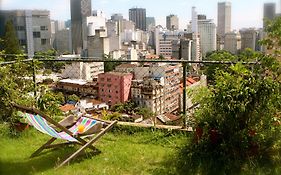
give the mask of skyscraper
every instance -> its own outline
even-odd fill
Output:
[[[146,9],[142,8],[132,8],[130,9],[129,10],[129,20],[130,20],[134,22],[135,22],[136,28],[141,30],[146,31]]]
[[[218,12],[217,33],[220,38],[224,36],[225,34],[226,33],[231,32],[231,2],[219,2],[218,5]]]
[[[86,18],[89,16],[91,16],[91,0],[71,0],[71,25],[72,41],[72,45],[75,53],[77,54],[81,54],[84,49],[86,49],[87,45],[87,27]]]
[[[263,9],[264,11],[263,18],[264,22],[263,20],[263,26],[265,27],[266,24],[266,20],[273,20],[275,18],[276,14],[276,4],[274,3],[265,3],[264,5],[264,9]]]
[[[156,23],[155,22],[155,18],[153,17],[146,17],[146,21],[147,31],[151,30],[154,26],[155,28]]]
[[[171,31],[175,30],[178,30],[179,28],[179,20],[177,16],[172,14],[166,17],[166,26],[168,30],[173,30]]]
[[[196,10],[196,7],[192,7],[192,13],[191,30],[192,34],[193,32],[192,43],[193,41],[192,46],[192,59],[197,61],[200,60],[200,53],[201,55],[200,50],[200,39],[198,33],[198,14]]]
[[[216,26],[212,19],[203,19],[202,20],[198,20],[198,32],[200,39],[200,46],[202,55],[205,56],[208,52],[215,51],[217,47],[216,46]]]

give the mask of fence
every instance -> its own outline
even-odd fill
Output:
[[[168,124],[172,121],[183,121],[179,123],[185,127],[190,120],[188,114],[195,106],[187,96],[187,90],[194,87],[207,85],[206,77],[199,73],[199,67],[205,65],[220,65],[218,64],[231,65],[236,62],[224,61],[198,61],[176,60],[140,60],[136,61],[124,60],[104,60],[93,58],[83,58],[75,59],[71,58],[57,59],[45,59],[41,58],[26,59],[19,62],[13,61],[0,63],[0,67],[7,66],[11,68],[15,65],[21,65],[20,69],[28,67],[28,72],[22,75],[25,79],[32,80],[33,87],[31,89],[34,93],[35,98],[38,94],[41,84],[53,84],[52,88],[68,94],[78,94],[81,98],[90,97],[92,100],[92,108],[106,107],[106,105],[113,106],[120,103],[124,103],[129,100],[133,101],[138,107],[144,107],[150,110],[144,112],[150,115],[155,114],[160,122]],[[242,64],[257,64],[245,62]]]

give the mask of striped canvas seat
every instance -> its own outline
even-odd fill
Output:
[[[64,146],[72,145],[73,144],[81,147],[77,150],[58,165],[57,168],[67,164],[73,159],[77,157],[80,153],[86,149],[90,149],[95,152],[99,151],[93,144],[96,142],[112,128],[118,121],[112,121],[96,120],[89,117],[84,116],[79,118],[77,122],[68,128],[65,126],[68,125],[70,120],[73,121],[72,116],[66,117],[63,121],[59,122],[54,121],[53,119],[42,112],[36,108],[28,107],[12,103],[13,107],[17,109],[19,115],[23,117],[28,121],[30,125],[34,126],[37,130],[52,137],[45,143],[39,148],[30,156],[31,158],[39,155],[42,151],[47,149],[51,149]],[[65,142],[54,143],[58,139],[63,139]],[[55,130],[53,126],[57,128]],[[87,137],[87,139],[83,138]]]
[[[66,140],[72,142],[77,142],[77,141],[74,137],[70,135],[65,132],[58,132],[50,126],[49,125],[45,119],[39,115],[34,115],[32,114],[19,112],[21,116],[22,116],[26,117],[30,124],[35,127],[35,128],[41,132],[49,135],[58,139],[61,139]],[[97,121],[89,118],[84,117],[80,117],[80,119],[70,128],[69,129],[73,134],[74,135],[78,134],[78,126],[82,127],[84,128],[84,132],[86,132],[91,128],[98,123]]]

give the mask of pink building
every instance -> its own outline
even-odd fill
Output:
[[[132,74],[128,73],[110,72],[106,72],[108,73],[103,73],[98,75],[99,98],[104,102],[106,102],[109,106],[114,105],[118,103],[123,103],[127,101],[128,101],[130,94],[131,83],[133,76]]]

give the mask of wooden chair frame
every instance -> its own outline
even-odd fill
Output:
[[[98,150],[92,145],[99,139],[117,123],[117,121],[113,121],[113,122],[92,118],[92,119],[103,122],[106,127],[98,133],[94,135],[88,135],[94,137],[89,139],[89,142],[84,139],[82,139],[86,136],[73,135],[73,133],[64,126],[54,120],[39,110],[35,108],[31,108],[15,104],[12,105],[18,110],[27,113],[39,115],[45,119],[46,121],[55,126],[55,127],[68,134],[77,140],[77,142],[73,142],[67,141],[65,143],[55,144],[51,144],[58,139],[53,137],[44,144],[33,153],[30,157],[31,158],[35,157],[41,153],[44,149],[48,149],[55,148],[71,144],[75,144],[82,145],[80,146],[82,147],[72,154],[65,160],[56,167],[58,168],[66,164],[71,160],[77,157],[81,152],[87,148],[89,148],[94,151]]]

